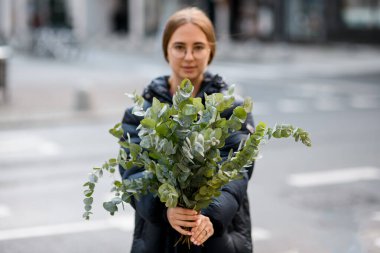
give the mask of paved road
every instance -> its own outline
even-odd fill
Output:
[[[290,67],[284,61],[235,63],[219,61],[212,70],[226,74],[227,79],[238,83],[237,91],[241,94],[252,96],[255,101],[255,118],[272,124],[289,122],[305,128],[312,134],[313,147],[309,149],[289,141],[279,141],[268,143],[263,149],[263,158],[257,161],[255,172],[249,187],[256,252],[281,253],[291,253],[380,252],[380,169],[379,148],[380,88],[377,67],[368,63],[377,60],[358,55],[359,61],[367,62],[365,70],[348,63],[333,70],[323,64],[322,59],[315,56],[308,62],[316,68],[311,70],[296,60]],[[19,117],[23,111],[20,105],[15,104],[1,111],[9,121],[2,120],[0,136],[0,252],[107,252],[111,251],[128,252],[131,243],[133,223],[133,211],[129,208],[113,217],[109,217],[101,207],[101,202],[109,197],[108,188],[111,178],[106,178],[97,190],[95,214],[90,222],[82,221],[81,185],[92,166],[97,165],[117,152],[116,141],[106,132],[120,117],[124,101],[118,100],[112,102],[108,113],[90,115],[86,112],[72,112],[70,98],[62,93],[64,104],[52,103],[66,115],[63,120],[56,118],[49,119],[53,114],[40,104],[33,104],[40,118],[23,119]],[[92,95],[109,97],[127,87],[117,82],[122,82],[123,74],[116,75],[128,62],[121,61],[115,65],[108,57],[110,67],[103,69],[97,60],[90,67],[82,66],[77,73],[91,74],[95,65],[98,73],[91,75],[106,79],[105,72],[114,82],[106,89],[93,91]],[[49,64],[39,61],[33,67],[36,72],[39,66],[45,66],[52,74],[38,80],[62,80],[74,67],[68,69],[57,63]],[[162,72],[163,68],[138,57],[135,63],[142,64],[150,71]],[[12,76],[20,88],[29,87],[26,76]],[[18,57],[14,66],[29,66],[31,59]],[[29,84],[36,89],[52,90],[48,81],[44,84]],[[135,79],[142,84],[141,74],[136,73]],[[57,81],[58,91],[66,87]],[[93,86],[99,88],[103,81]]]

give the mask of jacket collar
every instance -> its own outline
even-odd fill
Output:
[[[161,102],[172,103],[172,97],[170,93],[169,81],[169,76],[161,76],[156,78],[145,88],[143,92],[143,96],[147,101],[152,102],[154,96]],[[224,81],[219,75],[214,75],[208,72],[205,72],[203,81],[200,89],[197,95],[197,97],[204,99],[204,93],[209,94],[215,93],[222,92],[228,89],[228,85]]]

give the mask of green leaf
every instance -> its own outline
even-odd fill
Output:
[[[91,190],[86,190],[85,189],[84,194],[86,197],[91,197],[93,193],[93,191]]]
[[[91,205],[85,205],[85,209],[87,212],[91,210],[92,209]]]
[[[211,106],[211,107],[206,108],[202,113],[202,114],[198,122],[196,123],[200,124],[204,124],[208,125],[214,123],[216,119],[218,114],[218,112],[216,108]]]
[[[93,191],[95,187],[95,183],[88,182],[88,189]]]
[[[190,168],[186,166],[181,163],[177,163],[179,164],[176,164],[179,169],[180,169],[182,173],[190,173],[191,171],[191,169]]]
[[[133,99],[135,105],[134,106],[132,112],[134,114],[137,116],[143,116],[144,114],[143,108],[144,102],[144,98],[140,95],[139,95],[135,92],[132,94],[126,93],[126,94],[129,98]]]
[[[144,119],[140,121],[140,124],[144,127],[152,129],[154,129],[156,124],[156,121],[150,118],[144,118]]]
[[[273,132],[272,136],[276,138],[281,138],[281,130],[279,129],[277,129]]]
[[[281,129],[281,137],[286,138],[290,136],[292,134],[292,130],[290,129]]]
[[[123,200],[119,197],[114,197],[111,201],[112,203],[116,205],[121,203],[122,201]]]
[[[246,98],[245,98],[242,106],[247,113],[250,113],[252,111],[253,103],[252,99],[248,97]]]
[[[195,97],[197,98],[190,97],[189,99],[192,104],[197,108],[197,110],[196,108],[197,112],[204,110],[204,106],[202,102],[202,99],[199,97]]]
[[[89,198],[85,198],[83,201],[85,205],[91,205],[93,202],[93,198],[91,197]]]
[[[94,214],[91,212],[87,211],[83,213],[83,218],[86,218],[84,219],[89,220],[91,214]]]
[[[235,90],[235,85],[233,84],[234,85],[230,85],[228,90],[227,93],[229,96],[233,96],[233,94]]]
[[[109,130],[109,133],[115,137],[119,139],[122,138],[123,134],[123,129],[121,127],[121,123],[117,123],[114,127]]]
[[[174,187],[174,186],[171,185],[167,183],[163,183],[159,188],[158,190],[158,194],[162,203],[163,201],[167,207],[176,207],[178,202],[178,199],[179,195]]]
[[[119,163],[117,163],[117,159],[113,158],[112,158],[111,159],[110,158],[108,162],[111,166],[115,166]]]
[[[189,198],[184,194],[183,193],[182,197],[185,204],[187,208],[192,209],[193,209],[196,203],[196,201],[194,200],[190,200],[190,198]]]
[[[195,106],[191,104],[186,104],[182,109],[182,113],[185,115],[192,115],[197,114],[198,110],[199,109]]]
[[[119,188],[122,187],[122,182],[121,182],[117,180],[116,180],[113,182],[114,186]]]
[[[194,88],[190,80],[189,79],[185,79],[181,82],[180,87],[180,92],[183,92],[185,94],[192,94]]]
[[[237,107],[233,110],[233,115],[234,115],[239,119],[241,123],[244,123],[246,119],[247,115],[247,113],[243,107],[239,106]]]
[[[141,152],[142,152],[142,150],[141,146],[134,143],[130,143],[130,148],[129,146],[130,153],[130,157],[134,160],[136,160]]]
[[[140,145],[143,149],[144,148],[148,149],[152,147],[152,142],[150,137],[149,136],[145,136],[141,138]]]
[[[122,201],[127,202],[129,203],[131,199],[131,195],[127,192],[124,192],[122,195]]]
[[[237,118],[233,113],[230,118],[226,123],[226,125],[228,128],[236,131],[241,129],[241,122],[239,118]]]
[[[166,141],[163,147],[163,151],[165,155],[170,155],[175,154],[176,150],[176,149],[173,145],[172,141]]]
[[[206,107],[212,106],[216,108],[218,112],[222,112],[227,109],[231,107],[233,107],[232,106],[234,102],[234,97],[232,96],[225,96],[221,93],[214,93],[206,97]]]
[[[160,135],[164,137],[167,136],[168,136],[171,131],[171,130],[166,123],[159,123],[158,125],[157,123],[155,130],[156,128],[156,132]]]
[[[173,105],[175,109],[179,109],[182,102],[187,100],[191,97],[193,90],[193,86],[190,81],[189,79],[185,79],[181,82],[179,90],[173,95]]]
[[[203,195],[207,195],[208,191],[208,188],[206,186],[202,186],[199,191],[200,194]]]
[[[170,108],[168,104],[163,104],[162,108],[161,109],[158,114],[158,118],[162,118],[165,117],[166,113],[167,115],[170,110]]]
[[[111,201],[107,202],[104,202],[103,205],[104,209],[106,209],[112,216],[117,210],[118,212],[118,208],[116,204],[115,204]]]
[[[210,204],[211,200],[205,200],[201,201],[198,201],[194,209],[196,210],[200,210],[205,208]]]
[[[161,103],[156,97],[153,97],[152,106],[148,109],[150,109],[151,117],[155,119],[159,118],[158,117],[158,113],[159,114],[161,110],[163,105]]]

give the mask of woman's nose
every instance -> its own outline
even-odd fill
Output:
[[[184,59],[187,60],[193,60],[194,58],[193,54],[192,49],[188,49],[185,51],[185,55]]]

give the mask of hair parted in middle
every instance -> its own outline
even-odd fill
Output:
[[[210,64],[215,54],[216,48],[216,37],[213,25],[211,21],[203,11],[196,7],[187,7],[176,12],[169,18],[166,24],[163,32],[162,43],[162,47],[165,59],[168,61],[168,44],[173,34],[179,27],[188,23],[194,24],[200,28],[206,36],[209,43],[210,49],[210,56],[208,64]]]

